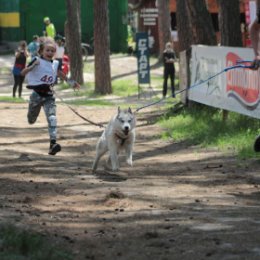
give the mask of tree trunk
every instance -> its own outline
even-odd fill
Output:
[[[65,35],[68,39],[67,43],[68,47],[70,61],[70,65],[71,77],[79,83],[82,84],[84,83],[83,74],[83,65],[81,47],[81,35],[80,12],[80,0],[66,0],[67,17],[67,21],[65,25]]]
[[[171,21],[169,9],[169,0],[159,0],[157,1],[158,7],[158,15],[159,35],[159,59],[161,60],[162,58],[164,49],[167,42],[171,41]]]
[[[242,46],[242,38],[240,24],[240,13],[239,0],[218,0],[219,8],[219,25],[221,37],[221,45],[226,46],[238,46],[238,47]]]
[[[186,0],[187,4],[187,8],[189,15],[192,28],[192,44],[197,44],[216,45],[217,42],[215,33],[211,17],[209,12],[208,12],[205,0]]]
[[[102,94],[111,94],[112,92],[111,82],[110,59],[110,46],[109,27],[108,4],[108,0],[94,0],[94,45],[95,67],[95,92]]]
[[[186,50],[187,50],[190,48],[192,41],[192,36],[191,38],[192,33],[190,20],[186,4],[186,0],[177,0],[176,2],[177,6],[176,11],[177,27],[179,42],[179,52]]]

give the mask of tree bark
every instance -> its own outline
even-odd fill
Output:
[[[80,0],[66,0],[67,17],[67,21],[65,25],[65,35],[68,40],[67,42],[70,61],[70,67],[71,77],[75,80],[80,84],[84,84],[83,71],[83,64],[81,48],[81,35],[80,12]]]
[[[65,35],[68,40],[67,44],[68,46],[70,62],[70,67],[71,77],[75,80],[80,84],[84,84],[83,71],[83,65],[81,49],[81,35],[80,12],[80,0],[66,0],[67,14],[66,30],[65,31],[66,35]]]
[[[192,30],[192,43],[195,44],[216,45],[217,43],[216,36],[213,25],[211,17],[209,12],[208,12],[205,0],[186,0],[187,5],[187,9],[189,14]]]
[[[163,52],[165,48],[166,43],[171,41],[171,21],[169,9],[169,0],[159,0],[157,1],[158,7],[158,15],[159,35],[159,58],[161,61],[163,54]]]
[[[177,27],[179,43],[179,52],[189,49],[192,43],[192,36],[191,38],[192,33],[190,19],[187,8],[186,1],[187,0],[177,0],[176,2],[177,6],[176,11]]]
[[[238,46],[238,47],[242,46],[242,38],[240,24],[240,13],[239,0],[218,0],[219,8],[219,25],[221,37],[221,45],[226,46]]]
[[[95,67],[95,93],[106,94],[112,94],[111,80],[110,59],[110,44],[109,27],[108,4],[108,0],[94,0],[94,45]]]

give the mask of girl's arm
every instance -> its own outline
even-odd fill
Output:
[[[29,72],[33,70],[35,66],[36,66],[40,63],[38,59],[33,60],[26,68],[25,68],[21,71],[21,75],[24,76]]]
[[[78,82],[77,84],[77,82],[73,80],[69,80],[67,76],[61,71],[63,70],[58,70],[57,73],[58,76],[65,81],[75,89],[80,89],[80,86]]]

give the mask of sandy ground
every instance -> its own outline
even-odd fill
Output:
[[[1,118],[0,123],[1,134],[0,141],[0,223],[10,222],[27,229],[36,230],[53,238],[60,244],[74,253],[74,260],[90,259],[95,260],[125,259],[129,260],[212,259],[216,260],[245,259],[260,259],[260,160],[238,160],[234,156],[222,153],[216,149],[203,149],[187,146],[185,142],[163,141],[158,137],[162,130],[153,121],[164,112],[157,106],[142,110],[137,116],[137,135],[134,152],[134,166],[131,168],[122,163],[120,172],[112,174],[103,169],[102,160],[97,174],[93,175],[91,169],[97,140],[103,130],[87,123],[72,113],[65,104],[58,104],[59,142],[62,146],[62,151],[55,156],[48,155],[48,137],[46,120],[42,111],[35,125],[28,125],[26,120],[27,104],[0,103]],[[107,123],[112,115],[116,112],[116,108],[76,107],[77,111],[94,122]]]
[[[76,116],[64,105],[58,103],[59,139],[63,151],[55,156],[48,156],[48,136],[43,112],[34,126],[29,126],[26,121],[27,104],[1,103],[0,172],[1,183],[0,194],[0,220],[15,223],[20,226],[36,230],[54,238],[75,254],[75,260],[92,259],[260,259],[260,192],[259,161],[238,161],[234,157],[222,154],[216,150],[203,150],[196,147],[188,147],[183,143],[166,142],[159,139],[158,134],[163,130],[154,124],[154,119],[161,112],[157,109],[145,111],[137,115],[137,137],[134,156],[134,166],[131,168],[122,163],[120,172],[116,174],[107,173],[102,166],[103,160],[96,175],[93,175],[90,169],[93,161],[96,143],[102,129],[88,124]],[[78,111],[86,117],[96,122],[106,123],[115,112],[114,108],[105,109],[80,107]]]

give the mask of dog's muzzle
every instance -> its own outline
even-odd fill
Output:
[[[127,135],[128,135],[130,128],[129,130],[129,126],[125,126],[123,130],[124,134]]]

